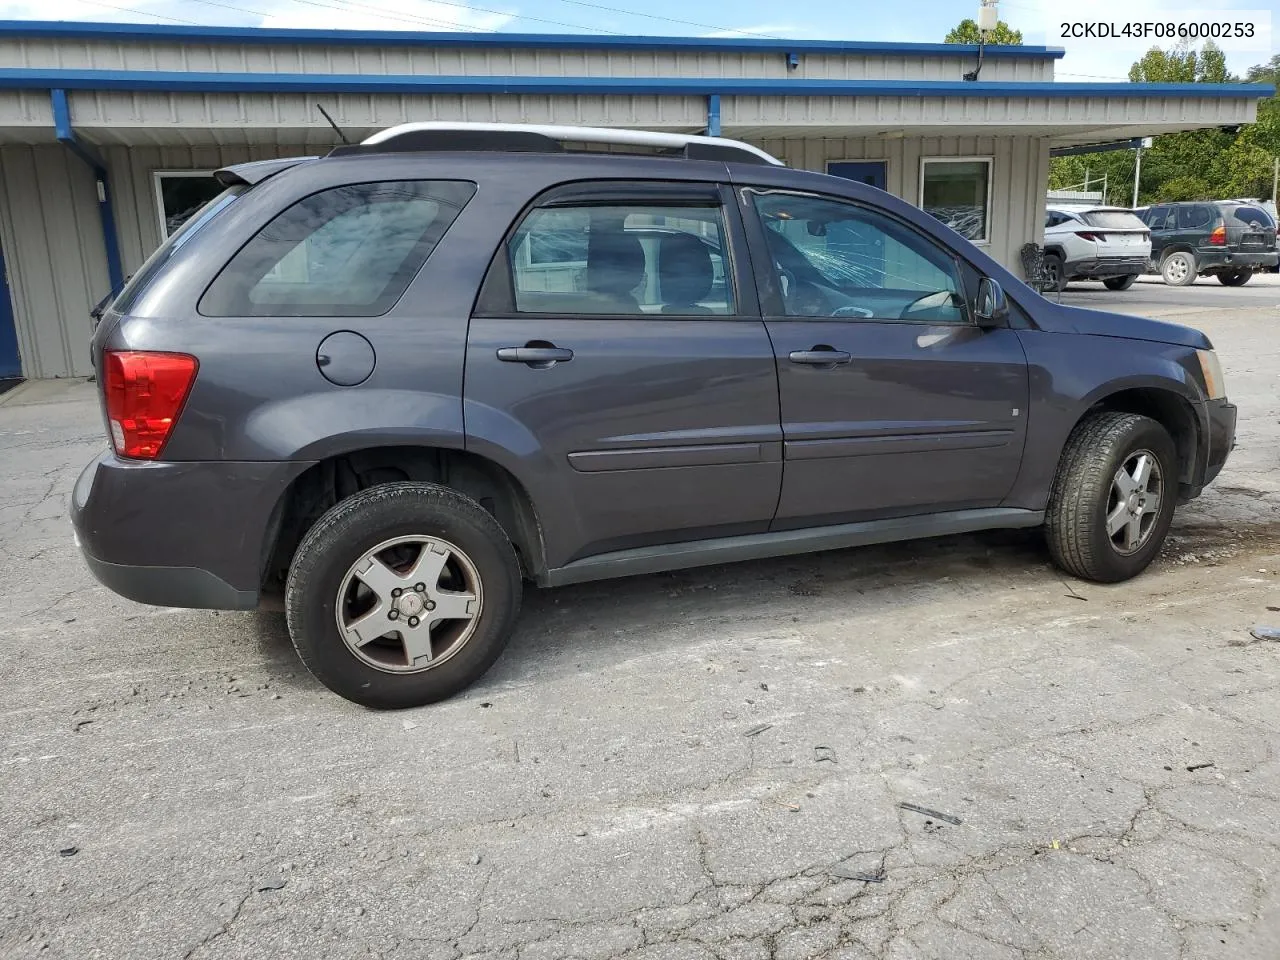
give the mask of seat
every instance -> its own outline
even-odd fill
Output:
[[[588,243],[586,277],[587,292],[600,299],[601,312],[615,312],[623,314],[637,314],[641,312],[634,290],[645,280],[645,256],[643,247],[639,239],[616,230],[608,230],[597,227],[591,231]]]
[[[660,238],[657,253],[657,270],[663,302],[661,314],[688,315],[708,315],[713,312],[710,308],[698,304],[710,294],[714,283],[714,266],[711,253],[706,244],[690,234],[672,234]]]

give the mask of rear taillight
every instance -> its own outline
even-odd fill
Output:
[[[1218,225],[1212,232],[1208,240],[1208,245],[1225,246],[1227,241],[1227,235],[1225,225]]]
[[[114,448],[121,456],[138,459],[154,459],[158,457],[172,431],[194,381],[199,366],[196,358],[185,354],[130,351],[106,351],[104,355],[104,388],[107,416]]]
[[[1082,239],[1095,242],[1104,240],[1104,235],[1099,233],[1088,231],[1076,231],[1077,235]]]

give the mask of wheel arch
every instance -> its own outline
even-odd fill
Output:
[[[266,528],[261,548],[260,581],[265,592],[274,592],[283,581],[299,543],[316,520],[338,502],[363,489],[385,483],[408,480],[438,483],[472,498],[493,515],[516,548],[525,577],[536,578],[545,569],[545,555],[536,507],[524,485],[504,467],[478,454],[453,448],[408,444],[360,446],[322,458],[297,475],[277,499]]]
[[[1184,242],[1179,242],[1168,246],[1162,249],[1159,254],[1159,263],[1163,263],[1171,254],[1178,253],[1186,253],[1192,256],[1193,260],[1196,258],[1194,247]]]
[[[1171,386],[1137,385],[1106,388],[1088,404],[1072,428],[1073,432],[1087,417],[1103,411],[1130,413],[1148,417],[1163,425],[1173,439],[1178,459],[1178,477],[1181,484],[1190,485],[1195,482],[1197,465],[1201,455],[1204,431],[1192,401],[1183,393]]]

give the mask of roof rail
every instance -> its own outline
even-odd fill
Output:
[[[566,125],[543,125],[504,123],[425,121],[397,125],[370,136],[359,144],[334,148],[328,156],[393,152],[456,151],[483,151],[547,153],[566,152],[565,143],[580,143],[627,147],[640,147],[672,152],[684,158],[761,164],[783,165],[781,161],[761,149],[740,141],[706,136]]]

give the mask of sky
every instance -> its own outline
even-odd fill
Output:
[[[960,19],[976,17],[978,0],[700,0],[681,0],[0,0],[0,19],[50,19],[338,29],[381,29],[670,35],[939,42]],[[1002,0],[999,17],[1024,33],[1024,42],[1066,47],[1067,55],[1057,67],[1058,79],[1072,81],[1125,80],[1129,66],[1150,45],[1171,46],[1165,41],[1063,40],[1056,25],[1063,19],[1113,21],[1121,16],[1128,21],[1159,21],[1176,8],[1221,21],[1252,21],[1260,27],[1267,16],[1280,21],[1278,0],[1086,0]],[[1227,49],[1229,68],[1241,75],[1250,65],[1266,61],[1273,51],[1269,29],[1247,49]]]

